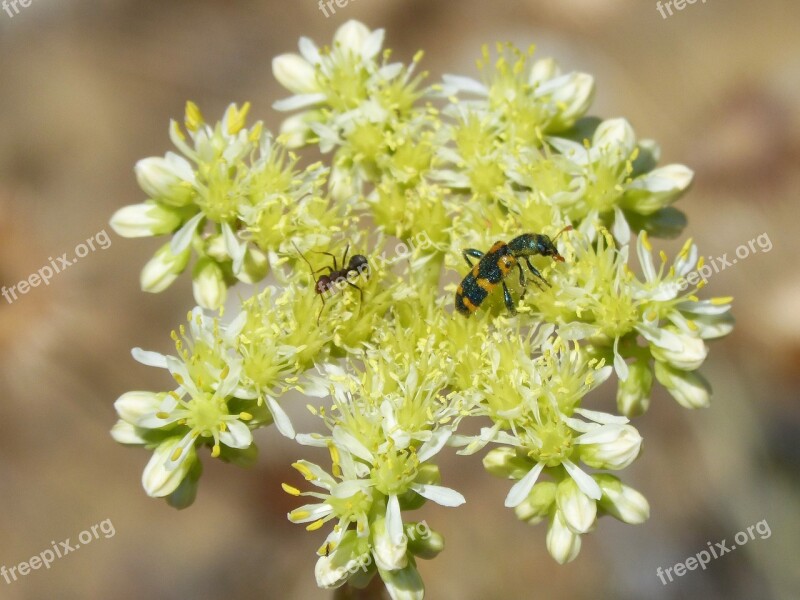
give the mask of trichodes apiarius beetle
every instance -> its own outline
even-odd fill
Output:
[[[550,285],[531,263],[529,257],[536,255],[549,256],[560,263],[564,261],[553,243],[561,233],[573,229],[569,225],[552,239],[543,234],[529,233],[523,234],[507,242],[498,241],[485,253],[475,249],[467,249],[463,251],[463,257],[472,270],[462,281],[457,290],[455,298],[455,309],[464,316],[469,316],[478,309],[487,296],[495,290],[498,285],[502,285],[505,305],[512,315],[516,314],[513,300],[504,279],[508,276],[515,266],[519,269],[520,285],[524,288],[527,283],[522,265],[523,259],[535,278],[534,282],[542,289],[537,279],[549,286]],[[479,259],[475,265],[470,257]]]

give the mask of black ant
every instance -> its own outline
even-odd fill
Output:
[[[349,243],[345,249],[342,258],[343,269],[339,269],[335,255],[331,253],[322,251],[312,251],[330,256],[333,260],[333,267],[327,266],[316,270],[292,241],[293,245],[303,259],[309,266],[313,277],[320,271],[327,268],[329,272],[315,279],[315,293],[319,295],[322,301],[322,305],[317,320],[318,325],[325,306],[325,294],[333,295],[346,284],[359,291],[359,314],[363,300],[363,290],[350,280],[351,276],[357,277],[362,274],[369,275],[368,259],[363,255],[357,254],[352,256],[347,263],[347,256],[349,249]]]

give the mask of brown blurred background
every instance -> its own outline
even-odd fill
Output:
[[[292,525],[284,517],[295,501],[279,490],[300,450],[273,431],[260,432],[261,457],[256,469],[244,470],[207,460],[197,504],[180,513],[142,493],[140,475],[149,453],[116,445],[109,436],[116,396],[130,389],[163,389],[164,373],[137,364],[129,356],[131,346],[170,351],[169,330],[181,322],[192,300],[187,277],[159,296],[140,293],[137,272],[162,241],[118,239],[106,224],[114,209],[143,199],[131,170],[136,160],[168,151],[167,120],[181,117],[185,100],[194,99],[209,118],[217,119],[230,101],[253,101],[252,115],[276,129],[281,119],[270,104],[284,95],[271,77],[271,57],[294,49],[301,34],[327,43],[336,27],[351,17],[387,30],[387,45],[406,61],[421,47],[433,79],[447,72],[471,75],[481,43],[506,39],[556,57],[565,67],[594,73],[598,87],[595,114],[628,117],[639,136],[660,141],[664,163],[683,162],[696,170],[696,186],[679,205],[689,215],[689,229],[704,254],[718,256],[766,232],[774,246],[712,277],[708,294],[735,296],[736,331],[713,348],[704,371],[716,390],[711,409],[689,413],[659,390],[647,415],[635,422],[645,437],[647,450],[623,478],[648,496],[653,512],[647,524],[631,528],[605,518],[573,563],[559,568],[545,551],[545,528],[521,524],[501,504],[510,484],[485,474],[477,459],[447,457],[444,480],[466,494],[469,504],[457,510],[427,506],[419,516],[445,535],[448,547],[438,559],[421,565],[430,599],[800,598],[800,519],[798,371],[800,364],[800,236],[796,235],[800,147],[800,4],[790,0],[698,2],[663,20],[653,0],[498,0],[354,0],[327,19],[312,0],[213,1],[37,0],[12,18],[0,10],[0,283],[10,286],[106,227],[114,241],[11,304],[0,298],[0,424],[0,563],[10,567],[108,518],[117,531],[9,585],[0,578],[0,599],[96,599],[331,598],[313,584],[314,552],[324,536]],[[655,569],[667,567],[766,518],[772,532],[663,587]]]

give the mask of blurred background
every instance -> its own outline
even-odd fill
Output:
[[[628,117],[639,136],[657,139],[663,147],[662,163],[681,162],[696,170],[696,186],[677,206],[689,215],[689,230],[705,255],[720,256],[765,233],[772,244],[711,278],[708,295],[733,295],[737,326],[732,336],[714,344],[704,370],[716,391],[710,409],[689,413],[658,389],[648,415],[634,422],[645,438],[646,450],[624,479],[645,494],[651,503],[651,519],[637,528],[604,518],[575,561],[559,567],[545,551],[545,528],[521,524],[502,504],[509,485],[485,473],[477,460],[449,456],[442,467],[446,483],[465,493],[469,505],[457,510],[427,506],[419,516],[447,538],[446,552],[421,566],[430,599],[800,598],[800,444],[800,271],[797,209],[800,149],[800,4],[789,0],[697,2],[664,19],[653,0],[459,0],[352,0],[327,18],[313,0],[57,0],[35,0],[13,17],[0,10],[0,283],[9,287],[105,228],[113,241],[11,304],[0,298],[0,564],[10,567],[109,518],[116,531],[9,585],[0,578],[0,599],[93,599],[332,598],[313,581],[314,552],[325,536],[290,524],[284,515],[296,502],[280,490],[300,449],[271,431],[259,431],[260,459],[255,469],[243,470],[208,459],[196,505],[180,512],[144,495],[139,478],[150,453],[116,445],[107,433],[115,420],[112,402],[128,389],[163,389],[165,373],[135,363],[128,352],[134,346],[170,352],[169,330],[182,322],[192,300],[188,276],[163,294],[141,293],[137,273],[162,240],[121,240],[107,224],[115,209],[144,199],[132,173],[135,160],[169,151],[168,119],[182,117],[185,100],[194,99],[210,119],[217,119],[229,102],[252,101],[251,115],[276,130],[282,118],[270,105],[285,94],[271,77],[271,57],[294,49],[301,34],[327,44],[336,28],[350,17],[387,30],[386,44],[405,62],[421,47],[433,80],[445,73],[471,74],[482,43],[508,40],[557,58],[565,69],[593,73],[598,88],[593,114]],[[772,532],[664,586],[655,571],[672,565],[764,519]]]

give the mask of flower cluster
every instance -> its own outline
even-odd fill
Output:
[[[366,586],[377,574],[395,600],[424,597],[417,559],[433,559],[444,547],[443,536],[405,514],[431,501],[450,508],[465,503],[464,495],[445,485],[440,453],[454,448],[463,457],[481,452],[487,472],[511,480],[505,503],[522,522],[547,522],[546,547],[559,564],[576,559],[584,536],[604,514],[633,525],[649,518],[649,503],[620,474],[641,454],[642,438],[630,420],[647,412],[656,380],[685,408],[708,406],[711,386],[698,371],[708,354],[708,342],[733,330],[730,297],[699,298],[702,283],[687,290],[687,274],[704,266],[695,244],[688,239],[673,260],[653,249],[651,237],[679,235],[687,221],[672,205],[689,187],[693,172],[681,165],[658,166],[659,148],[652,140],[637,139],[628,121],[590,116],[595,79],[506,44],[484,50],[478,65],[482,80],[452,75],[424,88],[425,73],[415,75],[421,52],[408,65],[391,61],[382,32],[351,21],[339,27],[329,48],[302,37],[298,53],[274,58],[273,75],[292,95],[273,106],[290,113],[276,138],[259,123],[246,128],[247,106],[230,105],[221,122],[209,126],[193,103],[187,104],[185,132],[173,122],[170,137],[181,153],[139,161],[135,170],[147,201],[118,210],[111,224],[123,236],[173,235],[142,271],[142,288],[156,293],[167,288],[196,256],[193,277],[196,303],[187,325],[173,333],[176,356],[133,350],[137,361],[167,370],[175,383],[165,392],[127,392],[118,399],[114,439],[154,451],[142,478],[146,492],[182,508],[193,501],[201,473],[200,450],[209,446],[211,456],[246,466],[257,457],[252,430],[272,426],[299,446],[325,448],[330,466],[300,458],[292,465],[306,482],[284,483],[284,492],[308,500],[287,515],[313,532],[331,524],[317,554],[316,577],[319,587]],[[294,395],[323,399],[307,406],[319,425],[312,433],[297,433],[289,415]],[[261,282],[269,273],[273,281],[261,290],[241,291],[241,308],[211,317],[202,310],[222,307],[229,286]],[[616,381],[617,414],[600,411],[594,401]],[[453,293],[470,301],[471,319],[451,310]],[[321,150],[326,162],[304,165],[303,149]]]

